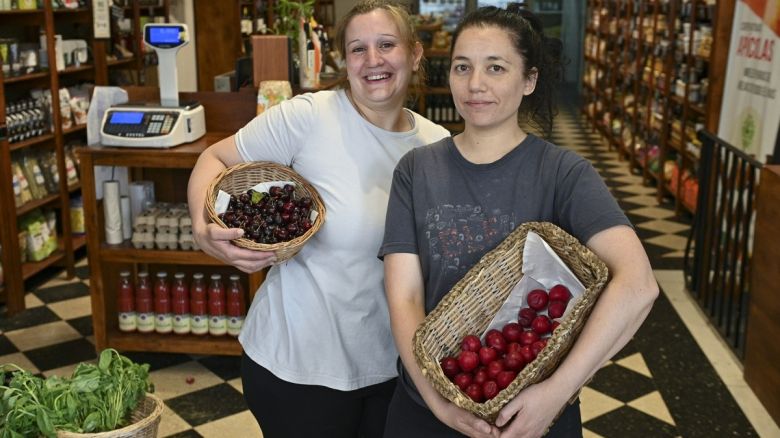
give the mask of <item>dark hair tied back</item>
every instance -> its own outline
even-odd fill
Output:
[[[541,20],[531,11],[516,3],[509,3],[507,10],[491,6],[479,8],[465,16],[453,33],[452,46],[453,49],[462,31],[471,27],[497,27],[507,32],[514,46],[523,59],[525,67],[525,74],[528,78],[536,71],[537,77],[535,91],[524,97],[519,109],[519,121],[538,129],[544,134],[549,136],[556,111],[554,100],[554,93],[563,76],[562,55],[562,42],[556,38],[545,37]]]

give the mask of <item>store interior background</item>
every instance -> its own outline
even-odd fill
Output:
[[[559,98],[560,112],[550,141],[583,155],[595,165],[634,224],[647,250],[664,294],[634,340],[599,372],[582,392],[584,433],[586,437],[637,436],[757,436],[780,437],[780,427],[744,379],[744,362],[725,341],[687,289],[683,271],[684,247],[694,219],[665,200],[658,201],[654,191],[588,122],[581,109],[587,2],[561,0],[560,27],[564,56],[569,60]],[[46,376],[70,371],[77,362],[94,360],[89,271],[84,250],[80,250],[73,279],[58,270],[48,269],[26,282],[25,311],[18,315],[0,317],[0,362],[15,361]],[[159,436],[186,437],[257,436],[261,433],[242,401],[237,357],[220,355],[134,352],[127,356],[152,365],[152,379],[166,404]],[[187,24],[194,40],[177,54],[179,91],[184,92],[215,91],[215,78],[236,69],[236,60],[247,54],[241,49],[244,42],[238,22],[242,1],[170,0],[170,21]],[[353,0],[333,0],[330,7],[337,19],[353,6]],[[148,84],[155,84],[154,67],[148,73]],[[477,0],[469,0],[466,7],[473,7]]]

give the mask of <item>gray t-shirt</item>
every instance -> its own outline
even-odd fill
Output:
[[[411,150],[400,161],[395,169],[387,214],[385,233],[379,256],[394,253],[419,254],[425,287],[425,310],[428,314],[479,259],[495,247],[520,224],[531,221],[546,221],[556,224],[585,244],[596,233],[614,226],[631,225],[595,169],[583,158],[530,134],[523,142],[497,161],[487,164],[475,164],[468,161],[459,153],[451,137],[424,147]],[[399,360],[399,371],[408,391],[419,403],[423,403],[408,376],[403,371]]]

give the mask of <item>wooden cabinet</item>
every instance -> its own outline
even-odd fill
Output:
[[[780,369],[777,365],[780,361],[780,345],[775,341],[780,335],[780,322],[777,317],[780,313],[780,301],[777,296],[777,286],[780,282],[780,247],[773,237],[780,235],[780,223],[777,219],[780,214],[780,165],[764,166],[761,173],[756,204],[757,209],[751,271],[750,305],[747,326],[744,365],[744,378],[775,421],[780,423]]]
[[[207,134],[195,142],[165,149],[127,148],[107,147],[83,148],[78,151],[81,161],[90,273],[90,286],[95,343],[98,351],[107,347],[130,351],[224,354],[239,355],[242,349],[236,339],[228,336],[216,337],[212,336],[144,334],[120,332],[118,328],[117,295],[118,274],[122,270],[156,272],[162,270],[190,273],[197,272],[235,274],[240,272],[199,251],[135,249],[128,241],[118,245],[107,245],[104,238],[102,202],[95,198],[95,182],[93,166],[97,165],[129,167],[132,178],[155,181],[156,200],[166,202],[186,202],[187,182],[200,153],[210,145],[232,134],[254,117],[256,109],[255,93],[181,93],[181,99],[196,100],[203,104],[207,123]],[[149,87],[128,87],[129,100],[155,101],[159,95],[158,89]],[[251,296],[265,278],[262,272],[244,277],[244,283]]]
[[[700,145],[696,133],[702,129],[717,130],[724,61],[723,56],[729,45],[729,33],[722,29],[731,26],[727,2],[718,2],[718,7],[704,0],[641,1],[637,0],[590,0],[587,4],[587,23],[585,39],[585,70],[583,80],[583,111],[595,130],[600,132],[609,145],[617,150],[643,178],[645,184],[656,188],[658,198],[669,197],[673,199],[677,213],[694,212],[698,188],[697,175]]]
[[[2,264],[4,275],[3,297],[10,315],[25,309],[25,280],[52,265],[66,266],[69,277],[74,275],[74,251],[85,244],[83,237],[75,236],[71,233],[69,206],[71,193],[80,191],[78,185],[68,187],[66,173],[64,146],[66,137],[82,135],[85,130],[83,126],[66,130],[62,128],[59,98],[51,101],[50,126],[43,126],[43,134],[12,143],[9,138],[0,138],[0,195],[0,206],[3,225],[0,231],[2,239]],[[16,207],[12,173],[12,159],[20,154],[44,151],[55,151],[60,189]],[[7,116],[5,107],[23,98],[29,97],[31,89],[49,90],[52,96],[56,96],[61,85],[71,76],[91,71],[92,65],[83,65],[79,68],[73,67],[60,72],[55,69],[5,77],[0,69],[0,124],[4,125],[13,123]],[[23,215],[39,207],[56,209],[58,226],[58,248],[47,258],[34,262],[22,262],[22,248],[19,241],[20,219]],[[22,43],[38,43],[41,34],[48,47],[54,47],[55,40],[54,33],[55,19],[63,14],[53,12],[51,2],[46,0],[43,9],[0,11],[0,25],[4,37],[14,36]],[[51,66],[56,65],[55,53],[50,50],[45,61]],[[80,11],[73,11],[74,16]]]
[[[425,48],[427,82],[419,89],[418,94],[410,108],[432,121],[455,133],[463,132],[464,124],[454,105],[448,83],[448,78],[450,62],[450,56],[449,49],[439,49]]]
[[[111,71],[122,69],[133,69],[136,78],[142,78],[143,59],[139,56],[121,60],[108,57],[112,52],[108,45],[117,43],[122,36],[117,33],[116,20],[112,20],[112,40],[97,40],[92,37],[92,8],[66,9],[53,7],[52,0],[44,0],[40,9],[0,11],[0,38],[10,38],[27,47],[35,47],[43,40],[47,48],[55,47],[55,35],[62,35],[62,39],[83,39],[89,48],[86,63],[71,62],[59,71],[55,68],[57,61],[55,50],[46,50],[46,60],[39,60],[39,64],[49,66],[27,74],[19,74],[8,67],[6,75],[0,70],[0,125],[6,125],[6,107],[30,95],[30,90],[37,89],[47,91],[54,97],[51,101],[50,127],[46,127],[42,135],[11,143],[8,138],[0,138],[0,209],[4,225],[0,231],[2,238],[2,264],[4,275],[2,294],[9,313],[13,314],[24,309],[24,281],[51,265],[64,266],[69,276],[74,275],[74,252],[84,246],[86,237],[72,233],[70,214],[70,199],[79,195],[80,184],[67,185],[66,147],[70,142],[86,143],[86,124],[63,128],[59,89],[87,82],[100,85],[112,84]],[[12,159],[20,154],[37,153],[45,150],[54,150],[57,158],[57,173],[59,177],[59,190],[19,206],[15,206],[12,173]],[[18,218],[39,207],[52,208],[57,211],[59,245],[56,251],[42,261],[23,263],[21,246],[18,237],[20,229]],[[128,0],[125,10],[131,13],[133,48],[135,54],[141,53],[141,18],[160,14],[167,16],[168,0],[163,0],[160,7],[141,8],[138,0]],[[64,54],[72,60],[75,50]]]

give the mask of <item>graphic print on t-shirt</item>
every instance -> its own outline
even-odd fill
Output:
[[[442,273],[448,276],[455,275],[461,277],[487,252],[492,249],[514,229],[516,220],[514,212],[504,213],[499,209],[487,211],[480,205],[458,205],[444,204],[427,210],[425,221],[425,237],[428,242],[431,259],[431,269],[440,269]]]

